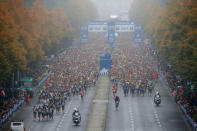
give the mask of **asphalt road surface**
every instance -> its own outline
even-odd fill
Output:
[[[118,89],[118,93],[117,94],[120,98],[120,103],[119,108],[116,112],[114,102],[112,95],[112,90],[110,93],[108,108],[108,111],[106,127],[105,131],[187,131],[189,130],[187,124],[186,124],[181,112],[179,110],[177,106],[173,100],[169,95],[167,87],[164,84],[161,80],[159,80],[156,85],[156,87],[159,91],[161,95],[162,101],[160,106],[158,108],[153,102],[153,95],[148,97],[147,93],[144,97],[142,96],[133,96],[129,95],[125,97],[121,88]]]
[[[64,112],[62,112],[58,113],[54,112],[54,120],[44,121],[33,121],[33,117],[32,106],[37,102],[31,102],[31,105],[26,105],[16,112],[12,119],[13,120],[23,120],[25,125],[26,131],[85,131],[86,129],[88,118],[88,114],[90,110],[90,106],[92,102],[95,92],[95,87],[91,87],[93,88],[89,88],[84,97],[84,100],[82,101],[80,96],[74,96],[70,101],[66,103]],[[77,107],[81,113],[82,121],[79,126],[77,126],[73,125],[72,120],[72,114],[74,107]],[[9,130],[10,122],[6,124],[6,126],[1,130],[5,131],[7,131]]]
[[[112,95],[112,92],[110,91],[108,108],[106,122],[106,126],[105,131],[188,131],[188,127],[183,118],[184,117],[173,100],[171,96],[169,96],[168,90],[164,83],[159,80],[156,86],[160,92],[162,99],[162,103],[158,108],[153,102],[153,96],[147,96],[147,93],[144,97],[140,96],[130,96],[124,97],[122,88],[119,88],[117,93],[120,98],[120,103],[119,108],[116,112]],[[60,113],[54,114],[54,120],[50,121],[43,121],[39,122],[37,121],[33,121],[32,105],[26,105],[16,112],[12,119],[16,120],[21,119],[19,120],[24,120],[27,131],[85,131],[87,125],[88,119],[88,115],[90,111],[90,107],[95,93],[95,88],[90,88],[84,98],[84,101],[81,101],[80,96],[76,96],[71,99],[65,106],[65,111]],[[72,112],[74,107],[78,107],[80,112],[82,116],[82,123],[77,127],[73,125],[72,120]],[[8,127],[2,130],[7,131]],[[5,126],[7,127],[10,125],[8,124]]]
[[[88,115],[92,101],[95,92],[95,88],[93,87],[91,88],[90,88],[85,96],[83,102],[80,97],[81,96],[76,96],[72,98],[70,102],[69,101],[65,107],[65,109],[64,113],[60,113],[56,115],[55,116],[55,120],[51,121],[43,122],[35,122],[33,128],[32,126],[31,131],[85,131],[88,119]],[[72,121],[72,116],[73,110],[76,106],[79,110],[81,114],[82,120],[79,126],[75,126]]]

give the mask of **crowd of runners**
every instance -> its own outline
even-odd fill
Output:
[[[122,87],[125,96],[129,95],[129,91],[132,96],[144,96],[148,91],[147,95],[151,95],[154,88],[154,84],[156,80],[157,76],[157,69],[155,65],[154,56],[154,51],[149,44],[144,44],[143,46],[139,46],[130,44],[126,45],[116,45],[117,47],[113,49],[112,57],[113,55],[112,62],[112,68],[110,71],[110,77],[113,82],[113,87],[112,89],[114,93],[115,93],[118,86]]]
[[[50,68],[52,72],[51,76],[47,80],[44,86],[39,93],[39,104],[33,107],[34,120],[52,120],[54,113],[64,112],[64,107],[67,101],[71,99],[71,97],[80,95],[82,101],[85,94],[89,87],[94,87],[98,78],[99,72],[99,55],[107,52],[103,45],[92,45],[88,44],[77,47],[72,47],[68,49],[54,60]],[[112,59],[111,70],[109,71],[109,75],[112,82],[112,89],[114,96],[117,91],[118,87],[121,87],[125,96],[127,96],[130,94],[133,96],[150,96],[158,89],[154,89],[157,80],[158,74],[158,63],[157,59],[156,52],[149,43],[144,43],[140,46],[134,44],[128,43],[129,44],[116,43],[116,47],[112,50]],[[100,43],[105,43],[104,41],[100,41]]]
[[[64,109],[66,102],[70,100],[74,96],[81,96],[81,100],[83,100],[83,97],[88,89],[95,86],[97,80],[99,75],[99,55],[104,52],[107,52],[103,45],[91,45],[87,44],[79,47],[72,47],[68,49],[59,56],[55,58],[53,62],[50,67],[50,70],[52,70],[50,77],[46,80],[45,85],[41,89],[38,94],[38,104],[33,107],[34,120],[42,121],[45,120],[53,120],[53,115],[57,113],[64,113]],[[149,44],[143,46],[129,45],[116,45],[112,52],[112,62],[111,69],[109,74],[111,79],[113,83],[112,89],[115,94],[118,86],[122,87],[122,88],[126,97],[129,93],[133,96],[144,96],[147,91],[149,96],[151,95],[154,88],[154,82],[157,76],[154,58],[154,52]]]
[[[60,112],[64,113],[64,107],[67,101],[68,101],[74,96],[80,96],[83,102],[83,98],[86,93],[88,89],[94,87],[98,78],[99,72],[99,54],[104,51],[104,49],[103,45],[91,45],[87,44],[79,47],[74,47],[74,46],[68,49],[59,56],[55,58],[53,62],[50,67],[52,71],[51,75],[50,76],[46,81],[44,86],[40,90],[38,94],[38,104],[33,107],[33,110],[34,120],[39,121],[47,120],[51,120],[53,119],[53,115]]]

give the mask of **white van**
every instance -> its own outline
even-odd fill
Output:
[[[11,131],[25,131],[24,124],[24,122],[11,122]]]

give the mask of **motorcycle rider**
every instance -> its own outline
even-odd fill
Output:
[[[154,97],[154,100],[155,104],[159,105],[161,102],[161,97],[159,92],[157,90]],[[157,100],[160,100],[158,102],[157,104]],[[160,99],[158,99],[158,98],[159,98]]]
[[[156,91],[154,98],[158,96],[159,96],[160,100],[161,99],[161,95],[160,95],[159,91]]]
[[[79,116],[79,124],[81,120],[81,116],[77,108],[75,106],[73,113],[72,112],[73,122],[75,118],[75,117]]]
[[[77,108],[75,107],[73,112],[72,115],[72,116],[76,116],[76,114],[77,112],[79,116],[81,116]]]

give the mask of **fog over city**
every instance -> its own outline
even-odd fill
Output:
[[[197,131],[197,13],[197,0],[0,0],[0,131],[112,131]]]
[[[114,15],[114,14],[118,15],[122,13],[123,12],[129,12],[130,7],[132,0],[92,0],[92,1],[95,5],[97,8],[99,15],[99,19],[105,19],[109,18],[110,15]]]

